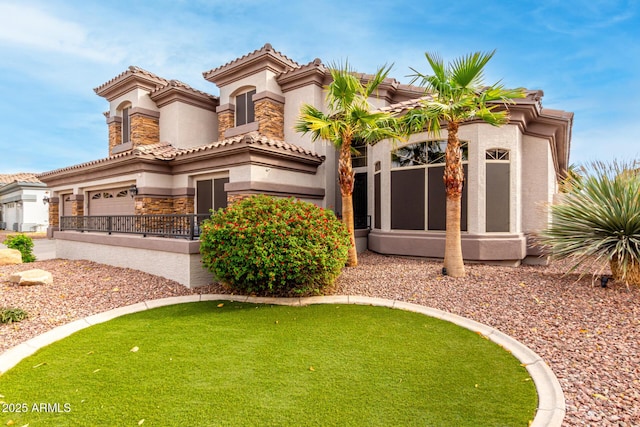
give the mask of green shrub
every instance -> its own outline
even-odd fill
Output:
[[[560,203],[551,206],[552,220],[547,229],[541,232],[540,243],[550,248],[554,257],[573,259],[572,270],[584,262],[609,263],[614,279],[622,280],[630,284],[640,285],[640,162],[635,162],[615,162],[608,164],[601,162],[594,162],[585,167],[573,177],[568,178],[567,192],[563,194]]]
[[[12,235],[7,237],[3,243],[10,249],[16,249],[20,251],[22,255],[22,261],[25,263],[29,263],[35,261],[36,257],[34,256],[32,251],[34,246],[33,241],[29,236],[22,234],[18,234],[16,235]]]
[[[28,317],[28,313],[21,309],[17,308],[6,308],[2,307],[0,310],[0,323],[5,323],[10,324],[14,322],[18,322],[23,320]]]
[[[310,203],[288,199],[280,199],[262,195],[256,195],[241,200],[213,214],[203,225],[200,250],[203,264],[219,280],[238,292],[262,295],[275,295],[279,296],[321,293],[323,289],[333,284],[345,265],[350,242],[349,234],[345,226],[337,219],[332,211],[319,208]]]

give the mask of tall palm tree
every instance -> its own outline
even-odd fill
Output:
[[[325,89],[327,109],[326,114],[310,104],[304,104],[301,108],[300,115],[295,125],[296,131],[311,135],[313,141],[320,139],[332,144],[339,153],[338,173],[342,200],[342,218],[352,236],[347,266],[357,266],[357,254],[355,245],[354,218],[352,196],[354,185],[354,175],[351,158],[353,140],[357,139],[369,144],[388,138],[393,139],[400,138],[397,122],[390,113],[377,111],[367,100],[375,95],[375,91],[388,75],[391,66],[383,66],[372,76],[366,76],[362,79],[346,63],[342,66],[333,64],[329,65],[332,81]]]
[[[495,126],[500,126],[509,122],[508,112],[505,108],[498,109],[516,98],[525,97],[524,89],[506,89],[499,82],[487,87],[483,81],[484,68],[496,50],[487,53],[476,52],[456,59],[445,66],[443,59],[436,54],[424,53],[433,74],[423,74],[412,68],[414,78],[412,83],[417,81],[425,88],[426,96],[422,106],[407,113],[402,120],[410,133],[422,132],[426,130],[439,137],[442,123],[446,123],[447,143],[445,159],[444,183],[446,191],[446,232],[444,266],[448,275],[455,277],[463,277],[465,273],[462,255],[460,226],[461,202],[464,175],[462,165],[462,154],[458,137],[458,131],[461,124],[466,121],[479,120]]]

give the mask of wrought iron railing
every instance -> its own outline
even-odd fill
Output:
[[[85,232],[98,232],[130,234],[136,234],[144,236],[156,236],[182,238],[194,240],[199,238],[201,225],[204,220],[211,216],[208,214],[186,214],[182,215],[127,215],[105,216],[64,216],[60,218],[60,231],[69,230]]]

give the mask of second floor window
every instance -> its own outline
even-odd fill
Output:
[[[130,142],[131,131],[130,120],[130,107],[122,108],[122,139],[121,143],[126,143]]]
[[[236,96],[235,98],[236,104],[236,110],[235,114],[236,126],[244,125],[245,124],[254,122],[255,118],[253,97],[256,93],[255,89]]]

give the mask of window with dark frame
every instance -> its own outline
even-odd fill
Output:
[[[236,110],[235,115],[236,126],[240,126],[245,124],[255,122],[255,113],[254,106],[253,97],[256,93],[256,89],[240,94],[235,97],[236,106]]]
[[[351,155],[352,163],[352,167],[363,167],[367,166],[367,146],[366,142],[360,139],[355,139],[352,143],[352,150]]]
[[[130,142],[131,131],[130,122],[130,107],[126,107],[122,109],[122,127],[121,131],[122,135],[121,136],[122,140],[121,143],[126,143]]]
[[[446,193],[443,181],[446,148],[447,140],[430,140],[405,145],[392,151],[391,156],[391,229],[410,230],[442,231],[446,229]],[[463,189],[461,204],[461,231],[467,231],[467,185]],[[465,181],[468,175],[468,141],[460,141],[460,145]],[[427,202],[427,209],[425,209],[425,197]]]

